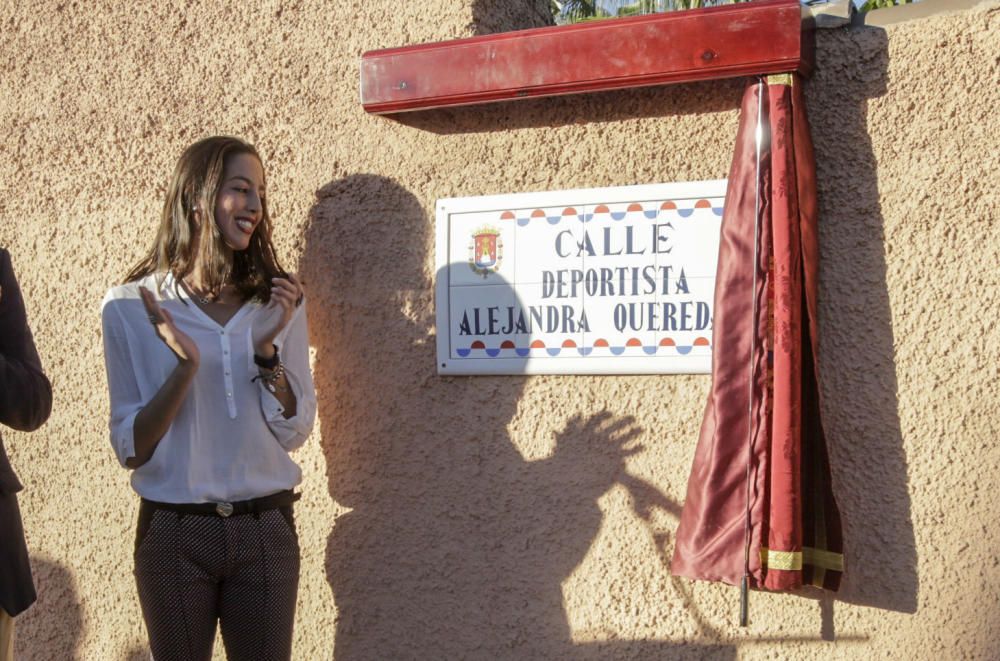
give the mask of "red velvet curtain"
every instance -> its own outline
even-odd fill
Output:
[[[789,591],[806,583],[836,591],[843,568],[840,517],[833,496],[819,403],[817,290],[818,260],[815,164],[800,79],[792,73],[748,83],[742,102],[738,136],[726,196],[714,303],[712,383],[676,540],[672,571],[679,576],[738,584],[745,578],[750,587]]]

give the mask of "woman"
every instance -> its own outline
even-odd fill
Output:
[[[141,497],[134,558],[139,597],[154,659],[211,659],[217,620],[229,659],[289,659],[299,571],[299,550],[292,517],[293,489],[301,480],[301,470],[287,454],[304,443],[312,427],[317,406],[308,359],[308,337],[301,282],[280,267],[273,250],[262,161],[253,146],[233,137],[211,137],[193,144],[180,156],[169,188],[156,239],[147,256],[104,299],[102,316],[111,405],[110,438],[121,465],[132,469],[131,484]]]

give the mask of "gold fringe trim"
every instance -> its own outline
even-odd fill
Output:
[[[802,569],[803,557],[803,552],[773,550],[761,547],[761,561],[763,565],[769,569],[791,571],[798,571]]]
[[[794,76],[790,73],[783,74],[778,74],[768,75],[766,78],[767,85],[786,85],[790,87],[794,84]]]
[[[802,551],[780,551],[761,547],[760,552],[762,565],[770,569],[790,571],[801,571],[803,564],[826,570],[843,572],[843,554],[820,549],[804,547]]]

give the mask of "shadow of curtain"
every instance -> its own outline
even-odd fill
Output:
[[[821,389],[834,478],[834,489],[844,520],[846,579],[835,600],[906,613],[916,612],[919,585],[915,542],[907,480],[907,463],[899,420],[892,315],[888,290],[884,221],[880,204],[877,166],[868,125],[868,100],[886,94],[888,82],[888,36],[880,27],[824,31],[818,41],[817,68],[805,91],[817,156],[820,244]],[[824,629],[832,630],[832,623],[824,622]],[[824,610],[832,620],[832,607]]]

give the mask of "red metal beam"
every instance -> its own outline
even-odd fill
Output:
[[[369,113],[390,113],[505,100],[794,71],[808,75],[812,66],[811,27],[803,22],[799,0],[764,0],[757,2],[510,32],[450,41],[366,52],[361,60],[361,102]]]

